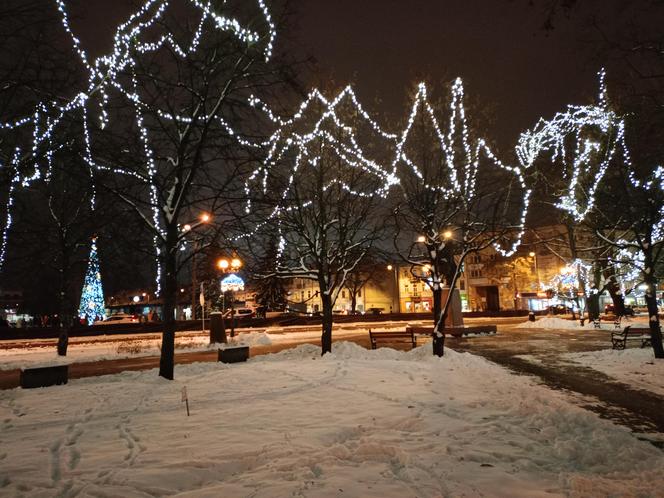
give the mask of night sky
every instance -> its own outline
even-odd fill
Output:
[[[332,75],[338,81],[353,81],[363,101],[371,102],[375,93],[390,107],[406,109],[406,99],[416,81],[424,80],[441,92],[443,83],[457,76],[464,78],[467,95],[476,94],[482,101],[496,106],[496,136],[502,146],[512,143],[520,131],[533,125],[539,116],[552,114],[567,103],[578,103],[594,93],[596,66],[588,62],[592,51],[588,45],[580,42],[582,31],[580,22],[563,19],[551,33],[541,29],[545,15],[540,9],[528,7],[525,1],[404,1],[392,0],[365,1],[340,0],[336,1],[312,0],[302,4],[300,15],[299,43],[318,59],[321,70]]]
[[[603,51],[602,34],[617,37],[625,27],[633,23],[640,29],[646,25],[662,25],[652,13],[664,14],[664,9],[654,10],[650,1],[600,0],[585,0],[574,7],[568,16],[563,13],[554,16],[554,30],[543,29],[552,0],[409,0],[293,0],[292,7],[295,12],[293,27],[288,33],[278,33],[278,44],[298,52],[298,56],[311,55],[317,61],[316,74],[309,74],[310,85],[331,79],[339,86],[351,81],[367,108],[378,98],[382,101],[383,110],[397,120],[406,114],[414,83],[425,79],[441,97],[445,89],[443,83],[459,75],[465,81],[466,93],[491,106],[495,121],[490,128],[492,137],[504,152],[512,148],[520,132],[532,126],[540,116],[548,117],[568,104],[586,104],[597,92],[596,71],[608,61]],[[93,52],[108,50],[114,25],[126,19],[132,9],[128,0],[114,1],[92,0],[71,5],[80,18],[74,24],[84,42]]]

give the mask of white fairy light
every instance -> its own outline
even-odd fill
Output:
[[[69,35],[73,49],[88,74],[87,89],[79,92],[64,105],[37,103],[33,115],[7,122],[0,122],[0,131],[32,126],[31,152],[33,169],[30,175],[21,173],[17,160],[12,161],[13,172],[7,204],[7,216],[0,243],[0,268],[4,262],[8,231],[11,224],[11,208],[17,184],[28,186],[31,182],[41,179],[50,180],[50,164],[53,151],[51,135],[67,113],[81,112],[83,125],[84,158],[90,169],[90,175],[94,171],[107,171],[115,174],[128,175],[148,184],[153,223],[158,234],[163,237],[163,231],[160,225],[160,211],[154,178],[158,172],[143,116],[146,105],[137,93],[135,78],[131,78],[129,87],[125,87],[126,81],[120,78],[122,73],[131,72],[137,55],[151,53],[167,47],[184,59],[197,51],[206,25],[215,30],[229,33],[245,44],[257,47],[267,61],[271,58],[276,34],[276,29],[264,0],[256,0],[264,21],[265,33],[259,32],[252,27],[244,26],[236,19],[223,15],[213,6],[211,1],[189,0],[189,4],[200,12],[200,19],[189,45],[178,44],[171,33],[166,33],[154,40],[148,41],[142,39],[153,35],[152,29],[170,6],[170,0],[148,0],[123,23],[118,26],[114,35],[112,49],[109,53],[91,61],[71,27],[65,0],[55,0],[64,31]],[[101,130],[105,128],[110,118],[106,109],[111,91],[116,91],[130,102],[133,108],[137,127],[147,162],[147,170],[145,175],[125,169],[99,164],[94,158],[88,115],[94,99],[98,105],[98,120]],[[48,166],[44,175],[37,159],[38,151],[46,147],[44,155]],[[254,145],[238,136],[222,119],[218,118],[228,133],[246,145]],[[22,150],[18,149],[14,158],[20,157]],[[157,282],[161,271],[158,267]],[[93,191],[92,201],[93,207],[95,196]],[[155,247],[159,243],[155,236]],[[171,119],[181,119],[174,115]]]
[[[471,200],[474,195],[480,158],[485,156],[496,167],[514,176],[523,192],[521,213],[514,228],[517,232],[517,238],[510,248],[504,249],[496,243],[496,250],[506,255],[512,254],[520,243],[525,228],[525,220],[531,193],[527,187],[521,167],[504,165],[481,139],[471,146],[463,100],[464,96],[462,80],[456,79],[452,86],[449,113],[451,117],[447,135],[442,132],[432,106],[430,105],[425,84],[419,83],[404,130],[397,134],[385,131],[362,107],[350,86],[345,87],[333,99],[328,99],[317,89],[312,90],[292,116],[283,118],[274,113],[265,103],[256,98],[250,98],[250,104],[262,109],[275,126],[276,130],[263,145],[266,151],[266,158],[250,175],[245,184],[245,193],[250,200],[253,185],[258,184],[262,192],[266,194],[269,171],[282,163],[288,152],[292,151],[295,155],[285,188],[279,193],[281,199],[287,199],[297,173],[303,163],[311,167],[316,167],[320,158],[308,149],[316,141],[321,140],[349,167],[359,169],[381,183],[374,191],[363,192],[352,188],[340,179],[333,179],[324,186],[324,191],[335,184],[354,195],[366,197],[377,195],[385,197],[391,189],[400,187],[400,164],[405,164],[423,183],[424,188],[440,192],[447,198],[457,195]],[[432,125],[445,159],[444,164],[447,174],[443,184],[431,184],[424,182],[424,176],[419,166],[408,157],[404,150],[410,131],[419,112],[424,112]],[[348,103],[356,116],[362,118],[386,143],[388,148],[395,150],[392,159],[386,164],[380,164],[368,157],[356,138],[354,127],[346,124],[339,114],[339,109],[344,103]],[[258,228],[270,221],[275,221],[279,227],[279,214],[290,207],[280,202],[267,217],[250,232],[236,236],[240,238],[257,233]],[[463,150],[460,168],[454,152],[456,140],[460,140]],[[314,106],[318,106],[319,117],[313,121],[307,121],[308,113]],[[251,212],[251,200],[245,207],[247,213]],[[340,133],[328,131],[328,126]],[[305,127],[305,132],[299,131],[298,127]]]
[[[569,181],[565,192],[560,198],[557,207],[567,212],[577,221],[582,221],[594,207],[596,191],[607,170],[610,163],[619,148],[625,149],[623,137],[624,133],[624,123],[608,106],[608,102],[604,69],[598,73],[600,84],[598,105],[580,106],[568,106],[565,112],[557,113],[552,119],[547,121],[540,119],[533,129],[521,134],[516,150],[520,162],[524,169],[530,168],[543,153],[550,153],[552,161],[566,157],[565,140],[569,137],[574,137],[576,145],[569,171],[562,172]],[[601,159],[594,159],[603,146],[600,142],[587,138],[588,130],[598,130],[607,146],[606,152]],[[580,201],[578,191],[583,189],[579,182],[581,173],[590,173],[593,177],[587,179],[588,185],[583,193],[586,198],[584,202]]]

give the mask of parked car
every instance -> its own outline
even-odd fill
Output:
[[[276,318],[292,316],[290,315],[293,314],[287,311],[269,310],[265,312],[265,318]]]
[[[252,318],[256,316],[255,310],[251,308],[241,307],[243,308],[235,308],[232,310],[227,310],[224,314],[224,318],[230,318],[233,312],[233,316],[239,319],[246,318]]]
[[[624,309],[624,315],[627,316],[633,316],[634,314],[634,309],[630,306],[625,304]],[[615,309],[613,304],[607,304],[604,310],[606,314],[614,314]]]
[[[557,305],[552,305],[548,307],[548,312],[555,315],[560,314],[569,314],[573,313],[573,308],[567,305],[561,304],[555,304]]]
[[[136,323],[140,322],[138,316],[124,313],[117,313],[110,316],[103,320],[98,320],[93,323],[93,325],[111,325],[115,324]]]

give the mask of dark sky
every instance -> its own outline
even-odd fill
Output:
[[[423,78],[439,95],[443,95],[443,83],[457,76],[464,78],[466,93],[495,108],[490,133],[504,152],[512,148],[520,132],[534,125],[539,116],[550,117],[567,104],[586,104],[597,93],[596,72],[605,61],[599,55],[603,46],[599,30],[590,26],[592,20],[608,37],[619,36],[622,28],[633,22],[658,26],[664,25],[664,14],[657,19],[651,6],[654,0],[580,0],[567,16],[561,13],[554,18],[555,30],[543,30],[548,6],[559,0],[294,0],[295,28],[288,33],[279,33],[277,42],[290,47],[293,39],[300,52],[311,55],[318,61],[319,81],[326,81],[330,77],[340,85],[351,81],[369,109],[377,96],[386,110],[396,116],[407,114],[413,84]],[[95,48],[110,44],[113,25],[124,20],[130,11],[131,0],[89,0],[72,4],[75,13],[83,14],[78,22],[82,40]]]
[[[363,101],[371,102],[373,95],[378,94],[388,107],[407,109],[405,100],[415,82],[423,79],[440,91],[443,82],[460,75],[464,79],[467,95],[476,93],[482,101],[496,106],[494,134],[503,148],[512,146],[520,131],[533,125],[539,116],[550,116],[567,103],[584,103],[596,93],[596,72],[601,62],[592,60],[598,49],[597,33],[587,28],[588,10],[577,8],[569,19],[563,15],[557,17],[554,31],[542,30],[546,14],[543,8],[529,6],[527,0],[334,0],[307,0],[299,4],[299,32],[296,39],[318,59],[320,68],[340,82],[353,81]],[[621,2],[585,0],[585,5],[608,6],[614,14],[620,9],[610,6]],[[604,17],[610,25],[615,16],[605,11]]]

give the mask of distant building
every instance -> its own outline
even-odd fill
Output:
[[[10,289],[0,289],[0,316],[12,324],[16,324],[20,320],[29,320],[30,316],[20,313],[20,309],[23,303],[23,296],[22,291]]]

